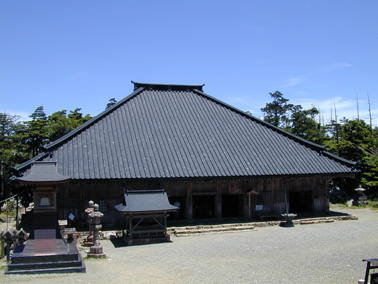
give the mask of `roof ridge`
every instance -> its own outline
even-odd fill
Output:
[[[134,91],[135,91],[140,88],[143,87],[147,89],[164,90],[196,90],[203,91],[203,86],[205,86],[205,84],[199,85],[191,85],[171,84],[165,84],[147,83],[143,83],[139,82],[131,81],[134,85]]]

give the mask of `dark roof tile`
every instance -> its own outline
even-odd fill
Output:
[[[184,86],[135,83],[136,90],[130,95],[74,131],[46,147],[50,156],[40,156],[39,160],[57,160],[60,173],[70,176],[74,179],[127,179],[150,178],[200,178],[223,177],[241,177],[289,175],[334,175],[355,173],[352,163],[325,152],[323,147],[293,135],[224,103],[202,92],[202,86]],[[29,165],[32,161],[17,167],[21,170]]]
[[[121,212],[127,214],[146,213],[163,212],[167,212],[178,211],[179,207],[174,206],[169,203],[168,197],[164,190],[160,189],[161,190],[151,190],[145,191],[141,190],[135,191],[128,191],[124,194],[125,200],[124,204],[119,204],[114,207]]]

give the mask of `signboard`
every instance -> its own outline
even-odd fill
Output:
[[[72,222],[75,218],[75,215],[72,213],[70,213],[68,217]]]

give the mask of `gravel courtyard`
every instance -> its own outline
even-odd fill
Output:
[[[378,211],[367,209],[332,209],[357,215],[360,219],[308,225],[298,225],[292,228],[284,228],[279,226],[258,228],[252,231],[242,232],[216,233],[179,237],[172,236],[172,242],[168,243],[136,246],[116,246],[110,241],[101,241],[108,258],[101,260],[86,260],[87,273],[77,274],[23,275],[5,275],[1,272],[0,283],[157,283],[263,283],[350,284],[357,284],[359,279],[363,279],[366,265],[361,259],[366,258],[378,258]]]

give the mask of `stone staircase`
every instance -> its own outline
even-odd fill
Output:
[[[28,240],[28,241],[24,249],[20,252],[15,252],[12,256],[8,264],[5,274],[22,274],[45,273],[58,273],[81,272],[87,272],[81,255],[78,250],[75,243],[66,243],[61,239],[57,239],[56,242],[57,249],[53,252],[36,253],[31,251],[34,246],[34,240]]]

